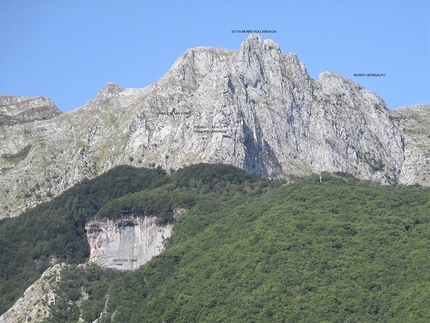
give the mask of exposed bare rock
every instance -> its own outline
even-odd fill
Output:
[[[97,97],[78,109],[46,120],[0,127],[0,207],[0,217],[15,216],[27,208],[48,200],[85,178],[94,178],[117,165],[126,164],[145,167],[160,166],[167,170],[202,162],[231,164],[257,175],[278,178],[292,178],[313,172],[330,171],[348,172],[359,178],[375,180],[385,184],[393,183],[399,178],[404,159],[402,134],[390,118],[385,102],[378,96],[345,77],[329,72],[322,73],[317,80],[312,79],[296,55],[283,53],[277,44],[271,40],[262,40],[258,35],[250,35],[237,50],[200,47],[187,50],[157,82],[143,89],[124,89],[111,82],[100,90]]]
[[[135,270],[150,260],[155,256],[159,255],[164,248],[163,242],[171,236],[173,225],[159,226],[155,223],[156,217],[129,217],[114,221],[112,220],[97,220],[87,223],[86,227],[88,240],[90,246],[91,252],[89,261],[105,268],[113,268],[121,270]]]
[[[395,121],[402,132],[404,137],[405,153],[404,151],[405,159],[399,179],[400,183],[409,185],[417,183],[421,185],[430,186],[430,105],[426,104],[422,104],[408,107],[405,107],[390,111],[391,118]]]
[[[53,117],[62,113],[51,100],[41,96],[30,98],[21,96],[17,97],[13,97],[5,95],[0,95],[0,126],[26,123],[38,120],[45,120]]]
[[[102,88],[99,92],[97,96],[97,98],[108,98],[113,96],[121,92],[122,90],[117,84],[110,82]]]
[[[22,297],[16,301],[12,308],[0,316],[0,323],[43,322],[50,314],[50,310],[49,305],[55,303],[56,294],[54,292],[54,287],[60,280],[60,274],[61,270],[66,264],[58,264],[47,269],[38,280],[31,285],[24,293]]]

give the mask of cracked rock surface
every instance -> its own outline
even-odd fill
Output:
[[[347,78],[331,72],[321,73],[318,80],[312,79],[296,55],[283,53],[273,40],[264,40],[257,35],[251,35],[235,50],[201,47],[189,49],[175,61],[170,70],[152,85],[141,89],[124,89],[111,82],[100,90],[97,97],[76,110],[63,114],[48,113],[44,119],[35,118],[30,122],[4,123],[0,125],[0,217],[16,216],[27,208],[48,200],[86,178],[94,178],[117,165],[126,164],[143,167],[161,167],[168,170],[202,162],[230,164],[260,176],[289,179],[315,172],[348,172],[359,178],[373,180],[388,184],[397,181],[427,183],[407,174],[410,168],[403,168],[405,157],[405,140],[397,122],[393,121],[383,99]],[[17,102],[8,110],[9,115],[21,113],[19,99],[2,95],[0,111],[7,109],[5,102]]]

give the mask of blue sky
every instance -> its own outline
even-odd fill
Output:
[[[52,0],[0,0],[0,94],[31,96],[42,95],[51,98],[63,112],[78,108],[97,95],[98,91],[108,82],[115,82],[121,87],[141,88],[150,85],[167,72],[177,58],[189,47],[207,46],[237,49],[248,35],[230,33],[235,29],[275,29],[277,34],[262,34],[263,39],[271,38],[279,44],[284,53],[296,53],[315,80],[321,72],[330,71],[346,76],[381,96],[391,108],[430,102],[430,0],[413,0],[405,1],[388,0],[298,1],[225,1],[221,0],[199,1],[76,0],[72,1]],[[383,73],[386,77],[354,77],[354,73]]]

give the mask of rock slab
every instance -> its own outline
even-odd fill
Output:
[[[156,216],[150,217],[129,217],[118,220],[95,220],[86,224],[87,236],[91,252],[89,261],[105,268],[114,268],[120,270],[134,270],[146,263],[154,257],[160,254],[164,247],[165,240],[170,237],[172,233],[173,225],[159,226],[156,223]]]

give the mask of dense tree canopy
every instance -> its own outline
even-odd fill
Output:
[[[54,308],[51,321],[75,322],[80,314],[86,322],[93,322],[104,309],[105,300],[109,297],[109,308],[101,321],[109,322],[113,313],[116,322],[430,322],[430,274],[428,270],[430,229],[430,189],[418,186],[381,186],[377,183],[357,180],[352,175],[322,173],[322,182],[318,175],[312,175],[289,184],[260,179],[231,166],[202,164],[188,167],[168,176],[160,170],[123,169],[133,178],[140,174],[132,189],[121,187],[122,169],[107,181],[111,184],[96,189],[96,180],[83,183],[44,206],[40,206],[15,219],[0,221],[2,288],[2,303],[5,308],[15,297],[10,279],[19,282],[20,293],[40,272],[34,260],[43,259],[54,253],[63,260],[73,264],[86,261],[89,246],[75,242],[84,240],[83,224],[93,217],[117,218],[127,214],[158,215],[160,224],[172,222],[172,210],[178,206],[190,210],[174,224],[174,232],[163,254],[133,272],[119,272],[95,267],[77,268],[73,265],[63,272],[62,282],[57,291],[61,298],[60,305]],[[80,297],[76,290],[83,287],[90,296],[81,307],[66,305]],[[14,274],[5,257],[15,257],[16,253],[27,261],[16,260],[15,265],[23,265],[21,272]],[[37,237],[23,239],[30,232]],[[11,289],[3,294],[3,286]],[[7,233],[14,232],[16,238]]]

